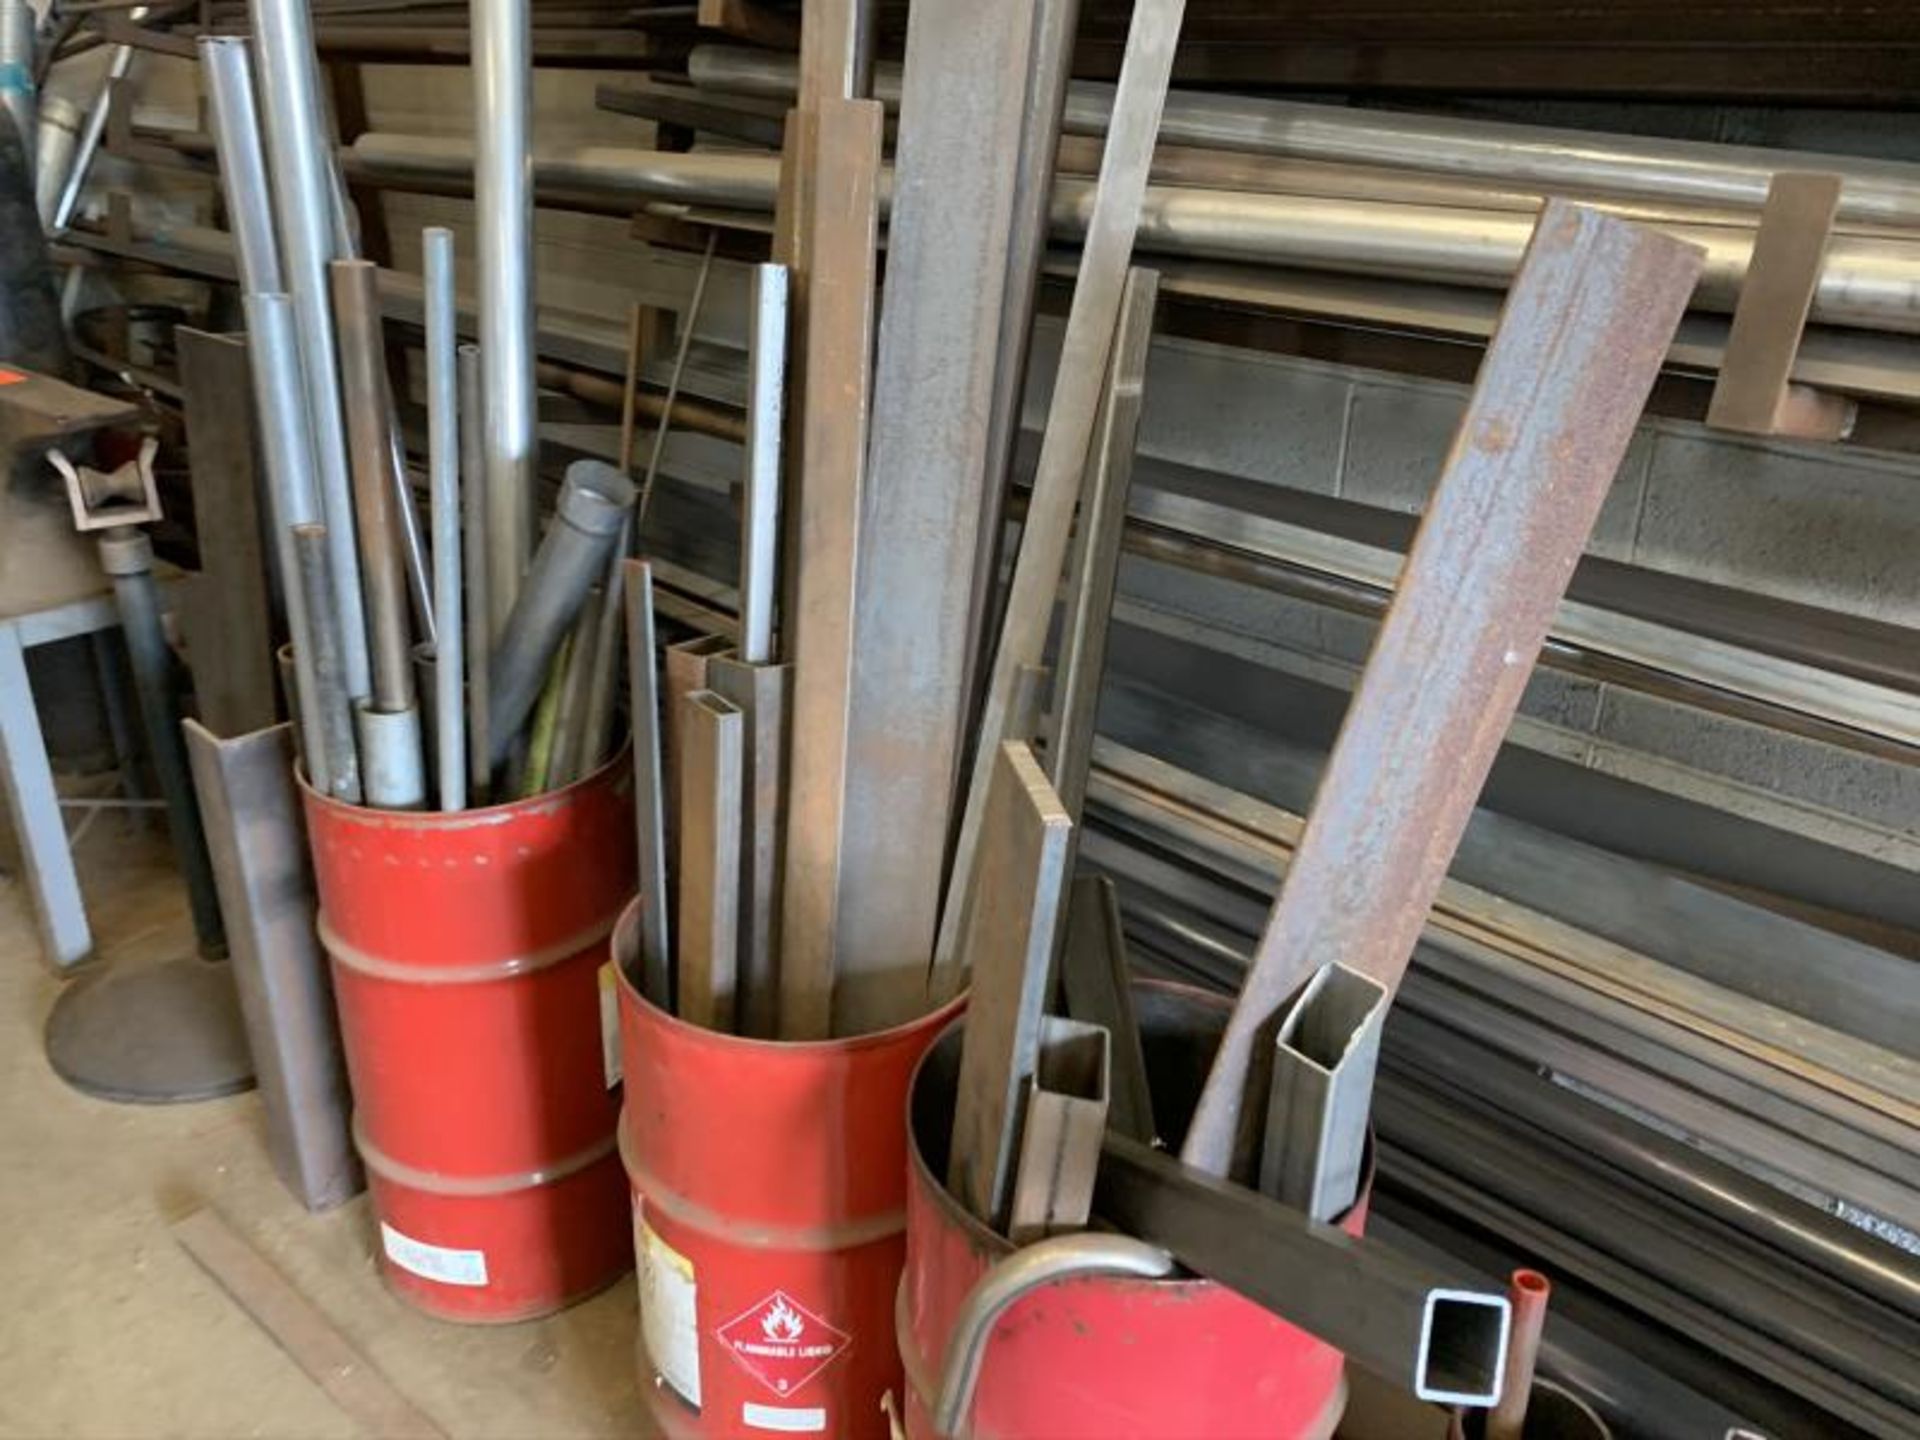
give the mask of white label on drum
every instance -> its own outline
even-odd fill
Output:
[[[823,1432],[826,1428],[826,1412],[824,1408],[805,1408],[779,1407],[744,1401],[742,1409],[742,1417],[745,1424],[760,1429],[788,1433],[804,1433]]]
[[[693,1263],[666,1243],[648,1224],[636,1203],[634,1217],[642,1334],[647,1355],[661,1379],[696,1409],[701,1403],[697,1285]]]
[[[598,969],[598,992],[603,1068],[606,1087],[610,1089],[621,1083],[623,1072],[619,1020],[618,989],[615,962],[608,960]]]
[[[484,1251],[442,1247],[409,1237],[382,1221],[380,1227],[384,1252],[395,1265],[421,1277],[444,1284],[468,1287],[485,1287],[488,1282],[487,1262]]]

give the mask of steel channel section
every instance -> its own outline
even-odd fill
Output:
[[[287,527],[293,550],[295,583],[288,588],[301,594],[308,619],[308,655],[295,654],[302,712],[315,711],[313,734],[319,738],[317,753],[327,757],[330,784],[323,793],[346,804],[358,804],[365,794],[358,740],[354,728],[354,704],[348,691],[337,609],[327,603],[334,589],[331,568],[332,548],[323,525],[307,523]],[[316,751],[308,751],[308,764],[312,764]]]
[[[682,699],[681,748],[675,762],[680,774],[677,921],[677,1014],[692,1025],[733,1033],[738,1009],[738,985],[743,723],[740,710],[710,690],[696,690]]]
[[[482,480],[488,506],[489,603],[496,642],[507,623],[531,550],[530,535],[538,445],[534,361],[534,275],[531,26],[528,0],[471,0],[475,129],[473,176],[479,248],[479,312],[481,360],[485,393],[485,472]]]
[[[605,566],[635,500],[634,486],[626,476],[602,461],[577,461],[568,468],[553,518],[493,652],[489,677],[488,723],[491,764],[496,767],[506,759],[539,694],[555,652]],[[497,517],[489,508],[488,525]]]
[[[1114,339],[1159,120],[1184,13],[1183,0],[1142,0],[1132,13],[1116,108],[1116,126],[1103,155],[1095,212],[1088,229],[1066,327],[1058,373],[1002,629],[993,661],[934,952],[930,988],[935,998],[956,994],[961,986],[968,903],[991,772],[1008,727],[1010,702],[1020,667],[1041,662]]]
[[[1204,1175],[1138,1142],[1109,1133],[1104,1143],[1094,1202],[1094,1214],[1139,1239],[1163,1247],[1193,1270],[1238,1292],[1345,1353],[1350,1359],[1423,1398],[1471,1406],[1490,1406],[1500,1393],[1510,1311],[1503,1289],[1466,1270],[1438,1271],[1376,1239],[1360,1239],[1244,1188]]]
[[[954,780],[958,771],[974,575],[1019,146],[1035,20],[1035,0],[922,0],[907,17],[906,64],[874,375],[866,496],[859,525],[853,644],[858,654],[846,715],[848,761],[841,863],[848,893],[837,942],[836,1028],[841,1034],[888,1028],[925,1008],[923,969],[937,928]]]
[[[1121,307],[1119,332],[1100,409],[1068,566],[1068,597],[1061,635],[1055,703],[1045,722],[1050,776],[1070,814],[1079,820],[1090,767],[1108,631],[1118,575],[1157,293],[1157,276],[1137,267],[1129,276]]]
[[[783,265],[763,264],[755,267],[748,362],[746,472],[743,494],[740,593],[740,657],[749,664],[766,664],[774,659],[774,612],[777,593],[782,451],[788,323],[788,270]]]
[[[747,663],[734,656],[712,656],[707,669],[708,688],[740,710],[742,717],[742,780],[737,1033],[769,1040],[777,1035],[780,893],[785,787],[786,717],[792,677],[790,667]]]
[[[1255,1042],[1277,1008],[1315,968],[1336,961],[1396,989],[1576,563],[1636,425],[1700,266],[1696,250],[1639,227],[1556,201],[1546,207],[1337,741],[1310,816],[1183,1145],[1183,1160],[1212,1174],[1235,1173],[1255,1146],[1259,1105],[1245,1102],[1265,1090],[1267,1059]]]
[[[1455,177],[1478,177],[1509,188],[1526,182],[1548,190],[1584,189],[1759,209],[1778,170],[1832,171],[1845,180],[1842,215],[1858,220],[1902,224],[1920,218],[1920,168],[1905,162],[1570,130],[1466,118],[1420,115],[1183,90],[1170,97],[1161,132],[1168,143],[1432,171]],[[703,88],[782,98],[794,94],[797,68],[790,58],[770,51],[720,45],[696,46],[687,61],[689,76]],[[1105,134],[1115,102],[1113,85],[1075,81],[1068,87],[1064,128],[1074,134]],[[882,64],[874,75],[873,94],[891,107],[900,101],[900,66]]]
[[[223,914],[228,920],[233,972],[266,1114],[268,1149],[280,1180],[311,1211],[327,1210],[357,1194],[363,1183],[350,1135],[348,1086],[327,965],[313,926],[316,898],[293,772],[292,727],[282,724],[223,740],[190,718],[184,728]]]
[[[432,540],[433,604],[440,640],[435,647],[435,763],[440,809],[453,812],[466,807],[468,761],[465,730],[465,628],[462,617],[463,521],[461,509],[461,441],[456,337],[454,249],[451,230],[430,226],[422,234],[426,322],[425,326]]]
[[[282,266],[295,308],[313,456],[313,472],[331,549],[332,596],[349,696],[356,701],[371,695],[371,667],[344,426],[337,380],[338,366],[326,268],[333,255],[332,202],[328,179],[329,133],[323,119],[310,15],[305,0],[249,0]]]
[[[804,371],[807,381],[799,472],[805,476],[790,522],[797,536],[796,602],[785,622],[794,675],[779,1020],[782,1039],[823,1039],[832,1030],[834,980],[850,880],[843,853],[849,763],[848,710],[853,678],[858,531],[864,507],[866,440],[870,396],[878,197],[883,115],[874,101],[822,102],[812,125],[815,151],[804,158],[815,189],[807,249],[818,260],[807,273]]]
[[[1085,1229],[1089,1218],[1093,1185],[1110,1106],[1110,1046],[1108,1032],[1100,1026],[1051,1015],[1042,1017],[1034,1074],[1029,1078],[1009,1209],[1008,1237],[1017,1247],[1046,1236]]]

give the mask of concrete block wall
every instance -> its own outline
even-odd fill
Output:
[[[1682,421],[1652,418],[1640,426],[1598,522],[1590,551],[1610,559],[1920,630],[1920,458],[1853,447],[1746,441]],[[1141,446],[1145,455],[1409,514],[1423,510],[1466,401],[1469,387],[1176,339],[1155,343],[1149,367]],[[1685,773],[1737,808],[1768,800],[1770,817],[1901,864],[1920,859],[1920,771],[1624,689],[1543,670],[1534,675],[1521,712],[1535,724],[1513,738],[1634,778]],[[1130,560],[1122,571],[1126,599],[1262,642],[1296,658],[1303,673],[1352,675],[1365,658],[1374,627],[1364,619],[1157,564]],[[1041,426],[1057,356],[1060,325],[1049,320],[1038,335],[1026,423]]]

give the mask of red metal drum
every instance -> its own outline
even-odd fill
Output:
[[[617,937],[626,1092],[620,1142],[631,1185],[641,1316],[641,1392],[655,1429],[670,1438],[809,1433],[844,1440],[888,1436],[882,1396],[900,1391],[900,1364],[893,1337],[893,1307],[905,1249],[906,1159],[902,1117],[910,1075],[928,1044],[959,1011],[960,1001],[896,1029],[856,1038],[812,1043],[755,1041],[682,1023],[644,999],[630,982],[637,945],[637,908],[624,917]]]
[[[617,1053],[611,1046],[610,934],[635,885],[630,763],[623,757],[572,786],[519,802],[452,814],[387,811],[346,805],[304,790],[320,907],[319,934],[330,956],[355,1106],[354,1136],[368,1174],[387,1281],[400,1296],[437,1317],[468,1322],[510,1322],[550,1313],[609,1284],[631,1264],[617,1146]]]
[[[1316,1440],[1333,1435],[1346,1405],[1342,1354],[1223,1287],[1204,1280],[1089,1277],[1056,1282],[1018,1300],[1001,1316],[987,1345],[965,1433],[973,1440]],[[907,1257],[896,1321],[906,1374],[905,1427],[912,1440],[934,1440],[931,1414],[952,1322],[971,1285],[1014,1247],[964,1211],[943,1186],[962,1033],[956,1024],[930,1048],[914,1079],[909,1112],[911,1138]],[[1188,987],[1148,982],[1135,988],[1159,1129],[1177,1143],[1195,1104],[1228,1013],[1225,999]],[[1341,1224],[1358,1235],[1364,1220],[1365,1194]]]

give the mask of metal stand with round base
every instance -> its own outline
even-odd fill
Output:
[[[254,1073],[232,977],[225,962],[183,957],[156,963],[103,969],[75,980],[57,999],[46,1024],[45,1041],[50,1065],[63,1080],[84,1093],[115,1102],[161,1104],[200,1101],[240,1092],[254,1085]]]

